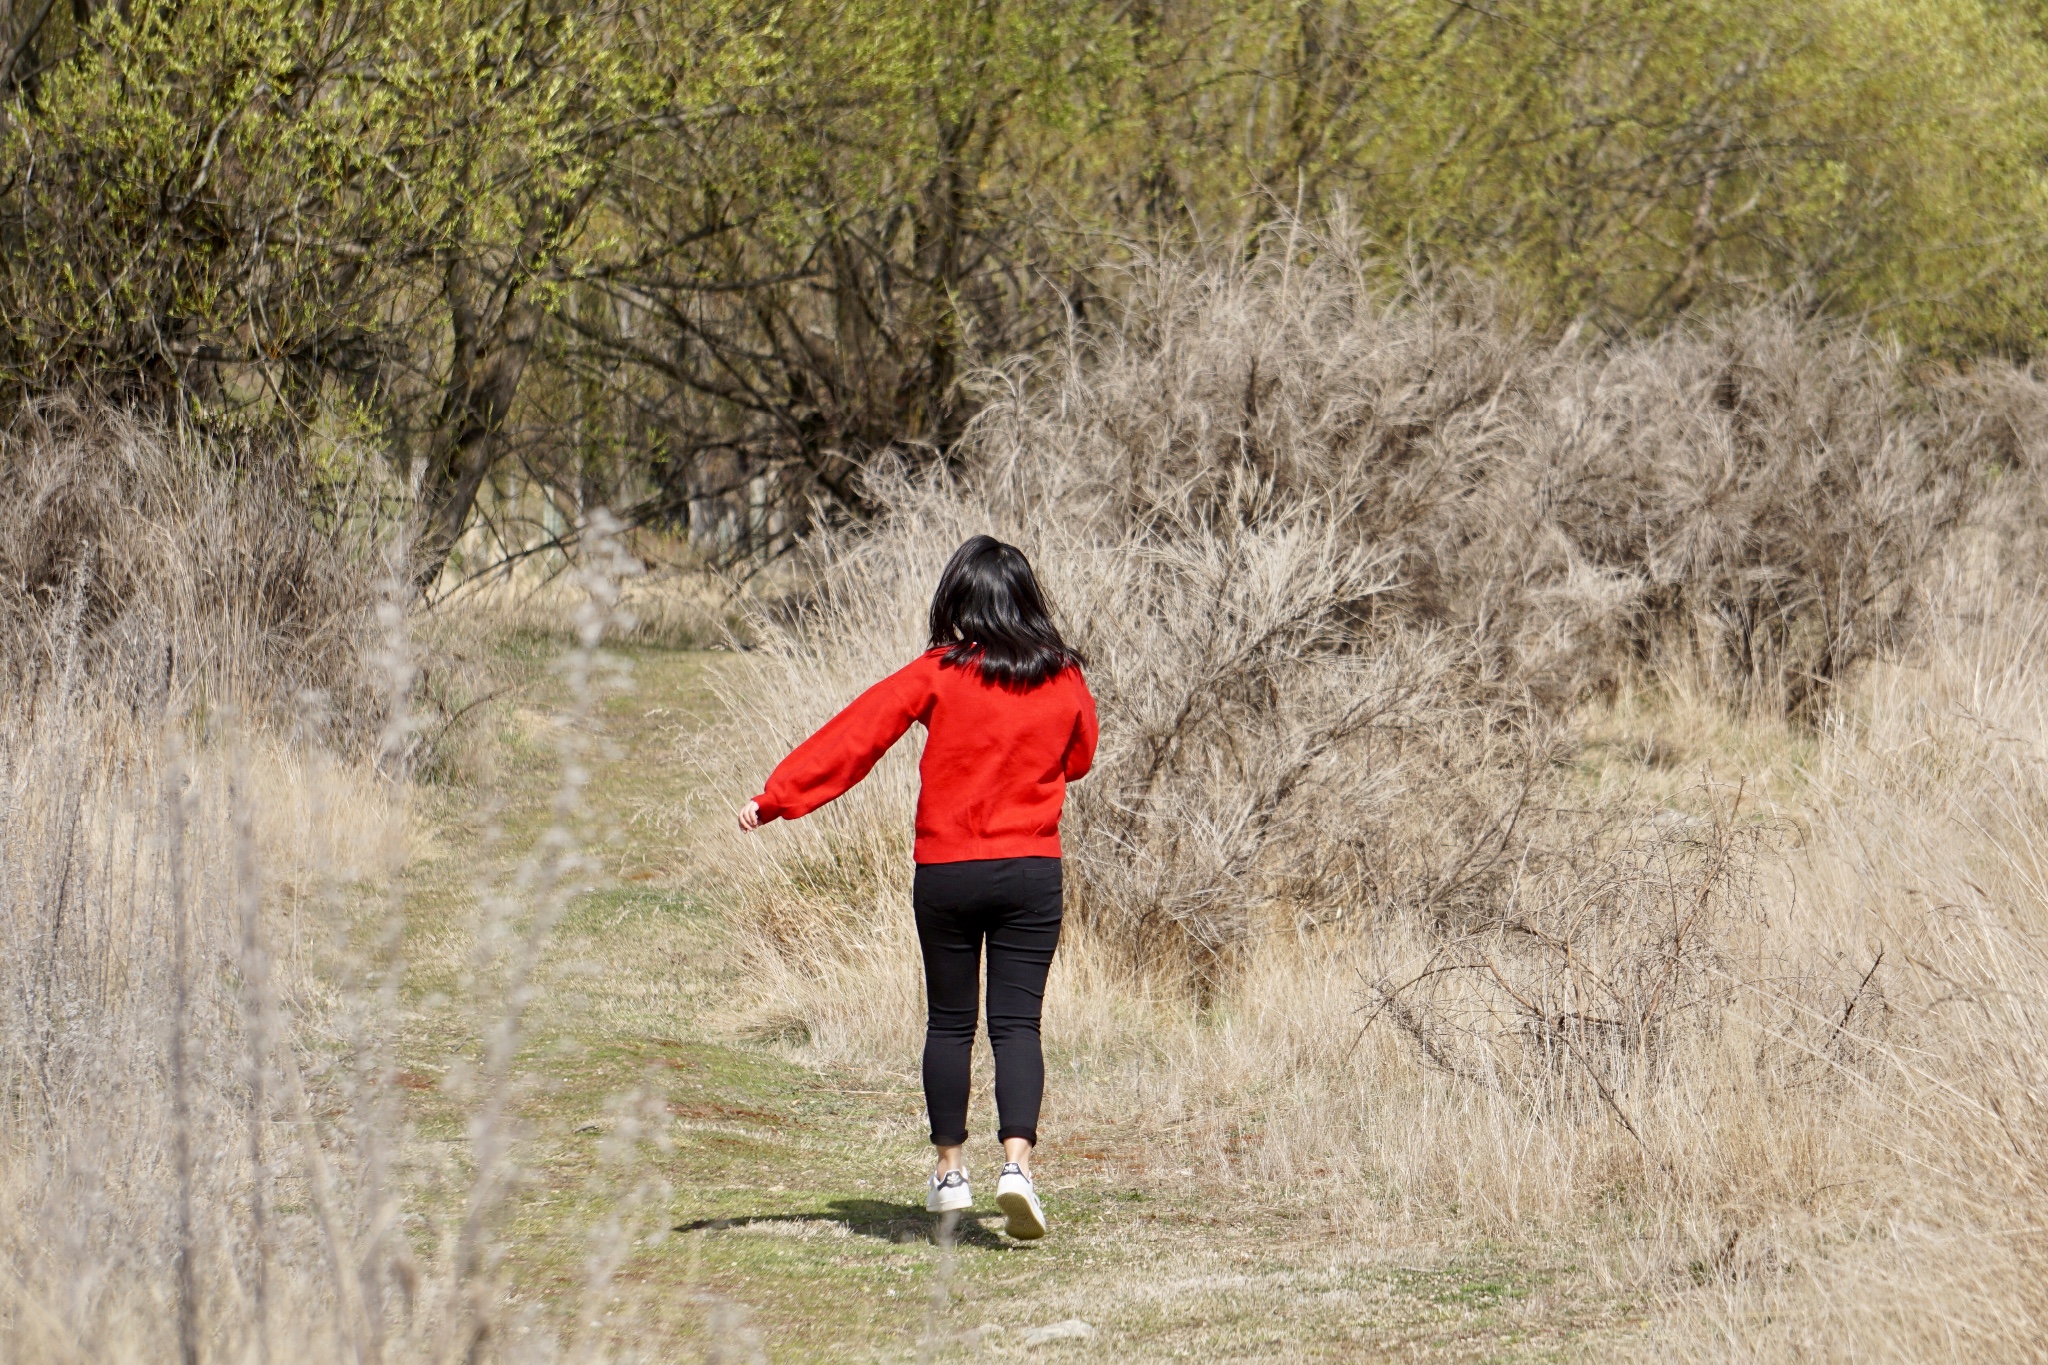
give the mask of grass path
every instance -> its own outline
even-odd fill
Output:
[[[1333,1218],[1302,1192],[1218,1187],[1192,1172],[1150,1172],[1139,1139],[1090,1135],[1085,1149],[1049,1133],[1038,1162],[1055,1235],[1028,1247],[1004,1238],[979,1166],[982,1210],[963,1219],[952,1247],[938,1246],[920,1197],[929,1158],[912,1057],[880,1059],[871,1074],[822,1073],[703,1024],[734,987],[712,875],[690,866],[678,832],[648,814],[689,808],[676,754],[678,733],[716,720],[708,680],[721,655],[644,650],[632,654],[637,685],[605,708],[612,751],[594,767],[589,793],[606,867],[606,888],[575,901],[548,955],[519,1067],[523,1180],[513,1197],[503,1267],[519,1304],[555,1319],[573,1311],[594,1248],[618,1257],[601,1318],[603,1335],[657,1361],[879,1361],[1009,1359],[1094,1361],[1525,1360],[1604,1354],[1635,1320],[1563,1247],[1551,1256],[1522,1246],[1393,1244],[1361,1239],[1358,1220]],[[417,1146],[459,1149],[463,1120],[435,1085],[454,1057],[474,1052],[475,1023],[449,1002],[477,880],[524,852],[545,825],[554,772],[543,689],[503,724],[483,790],[504,794],[488,820],[471,812],[472,795],[442,797],[408,877],[413,993],[403,1045]],[[669,1186],[630,1237],[590,1236],[644,1175]],[[652,1114],[663,1143],[641,1167],[610,1161],[629,1107]],[[1077,1319],[1093,1333],[1027,1345],[1032,1329]]]

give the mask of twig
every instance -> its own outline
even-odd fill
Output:
[[[1847,1026],[1857,1006],[1884,959],[1886,950],[1881,945],[1870,967],[1861,980],[1857,988],[1845,1003],[1843,1011],[1831,1032],[1829,1041],[1830,1047],[1837,1041]]]

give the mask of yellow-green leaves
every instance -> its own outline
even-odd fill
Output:
[[[392,461],[452,535],[517,431],[522,471],[573,468],[580,499],[600,448],[671,508],[774,470],[784,496],[857,503],[860,471],[883,451],[944,455],[972,415],[969,375],[1036,347],[1117,287],[1116,263],[1133,246],[1225,240],[1283,216],[1342,221],[1374,243],[1386,272],[1468,270],[1506,281],[1538,326],[1629,330],[1764,296],[1870,322],[1926,349],[2034,353],[2048,340],[2048,48],[2040,5],[1968,0],[1143,0],[1109,7],[1089,0],[190,0],[137,3],[58,16],[0,97],[0,399],[83,381],[137,400],[307,429],[339,412],[375,415]]]
[[[2048,150],[2048,48],[2011,8],[1968,0],[1510,0],[1479,7],[1449,0],[1279,0],[1267,4],[1161,6],[1145,45],[1154,65],[1129,106],[1124,178],[1170,177],[1174,203],[1226,222],[1299,207],[1314,215],[1340,204],[1395,257],[1507,275],[1556,323],[1579,317],[1618,327],[1654,322],[1704,302],[1794,291],[1822,307],[1882,317],[1910,338],[1938,345],[2032,347],[2048,320],[2019,301],[2041,298],[2040,164]]]

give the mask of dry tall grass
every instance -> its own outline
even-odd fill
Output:
[[[1860,966],[1865,985],[1824,1020],[1832,1052],[1808,1044],[1836,1091],[1831,1103],[1848,1154],[1831,1174],[1844,1185],[1827,1238],[1778,1277],[1732,1286],[1713,1312],[1693,1319],[1740,1349],[1773,1356],[1846,1360],[2032,1359],[2048,1336],[2048,1019],[2048,658],[2048,597],[1960,554],[1938,588],[1942,622],[1913,663],[1881,670],[1827,735],[1813,773],[1814,831],[1776,905],[1802,961]]]
[[[584,595],[562,663],[569,694],[554,822],[506,882],[480,885],[482,912],[461,998],[476,1046],[440,1087],[467,1121],[468,1143],[421,1145],[407,1129],[398,1049],[404,1018],[408,769],[421,719],[410,708],[418,666],[398,605],[351,598],[366,572],[330,583],[303,533],[264,527],[262,497],[237,508],[230,479],[169,464],[147,433],[110,423],[85,445],[64,438],[16,460],[34,478],[9,509],[70,518],[95,553],[49,578],[56,606],[29,598],[12,623],[17,685],[0,714],[0,1261],[0,1356],[13,1362],[596,1359],[597,1313],[617,1249],[597,1244],[567,1333],[528,1324],[504,1301],[492,1241],[521,1160],[512,1109],[534,975],[555,923],[586,876],[577,825],[601,636],[615,624],[622,560],[604,526],[576,577]],[[376,720],[368,744],[337,753],[329,686],[296,735],[257,723],[278,692],[341,677],[376,689],[354,720]],[[141,694],[106,678],[133,638],[220,650]],[[369,650],[324,630],[357,619],[372,622]],[[645,1116],[626,1110],[612,1141],[630,1153]],[[298,591],[318,607],[279,607],[275,590]]]
[[[331,717],[355,738],[376,728],[377,686],[367,663],[375,637],[372,547],[344,514],[323,527],[290,470],[259,453],[223,451],[204,441],[143,424],[87,400],[63,398],[23,411],[0,439],[0,569],[9,589],[0,595],[0,669],[20,681],[53,681],[66,666],[92,681],[91,696],[147,714],[240,704],[288,721],[299,710],[301,693],[320,692]]]
[[[1373,298],[1339,259],[1304,268],[1277,253],[1252,264],[1154,274],[1116,336],[1074,345],[1063,369],[1022,376],[983,420],[959,478],[875,481],[889,520],[863,541],[821,543],[819,593],[731,688],[736,722],[701,760],[737,793],[861,684],[910,658],[936,569],[964,534],[988,529],[1027,547],[1091,659],[1105,748],[1070,803],[1071,933],[1048,1002],[1052,1129],[1120,1132],[1154,1166],[1281,1184],[1339,1175],[1376,1194],[1358,1218],[1574,1239],[1661,1307],[1660,1330],[1701,1358],[2028,1358],[2041,1338],[2043,946],[2042,610],[1984,493],[2030,489],[2036,383],[2021,373],[1922,377],[1879,345],[1760,314],[1611,350],[1538,347],[1470,300]],[[914,754],[901,753],[837,805],[749,845],[739,877],[758,1027],[841,1063],[913,1058],[921,992],[904,903]],[[1631,763],[1602,767],[1582,742],[1625,702],[1657,732]],[[1697,719],[1809,756],[1751,776]],[[1700,761],[1685,783],[1661,769],[1674,752]]]
[[[278,1330],[307,1331],[316,1351],[337,1347],[321,1294],[320,1232],[301,1211],[312,1193],[323,1215],[353,1225],[353,1210],[338,1212],[329,1172],[316,1193],[287,1174],[317,1086],[296,1067],[279,1072],[269,1035],[294,998],[308,992],[306,922],[245,921],[259,864],[297,886],[323,866],[379,867],[385,825],[397,815],[386,792],[340,768],[311,773],[269,744],[231,760],[222,752],[160,754],[153,731],[123,711],[44,698],[31,726],[7,726],[5,812],[0,818],[1,901],[9,933],[0,1021],[0,1088],[8,1115],[0,1157],[0,1206],[5,1208],[0,1313],[11,1359],[189,1358],[194,1342],[227,1340],[247,1355]],[[318,829],[320,847],[295,846],[306,828]]]

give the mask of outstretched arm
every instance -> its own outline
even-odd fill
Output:
[[[746,804],[739,816],[741,828],[749,830],[775,819],[796,819],[830,802],[861,781],[880,758],[907,730],[912,722],[927,718],[932,695],[922,658],[868,689],[781,762],[771,775],[762,793]]]

